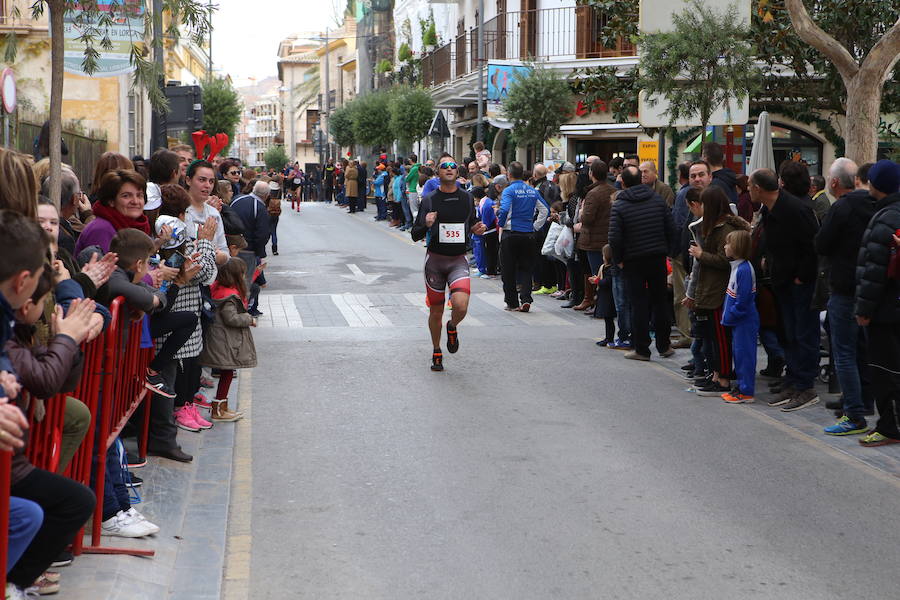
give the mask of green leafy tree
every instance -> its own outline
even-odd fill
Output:
[[[779,57],[791,63],[805,87],[819,91],[814,105],[845,116],[843,137],[846,142],[845,154],[860,164],[873,161],[876,157],[882,112],[896,112],[900,107],[900,86],[896,84],[899,74],[895,67],[900,57],[900,7],[895,0],[860,0],[817,2],[812,4],[812,15],[802,0],[785,0],[783,10],[767,1],[759,0],[757,15],[762,11],[761,23],[783,32],[783,45],[794,57],[779,53]],[[784,11],[789,18],[791,29],[785,27]],[[893,85],[885,87],[886,81],[892,81]]]
[[[355,105],[351,112],[355,142],[370,146],[388,145],[393,141],[392,129],[389,125],[390,104],[393,94],[388,90],[377,90],[358,97],[353,101]]]
[[[659,100],[653,96],[662,96],[670,103],[665,113],[671,122],[698,119],[704,131],[714,111],[732,101],[739,107],[749,100],[749,94],[755,88],[757,71],[748,27],[742,23],[734,5],[720,13],[707,6],[700,0],[693,0],[683,12],[672,15],[673,31],[640,35],[638,43],[642,53],[638,86],[648,94],[648,104],[655,105]]]
[[[240,122],[243,105],[239,95],[226,78],[216,78],[208,79],[201,87],[203,114],[203,128],[209,134],[226,133],[233,144],[236,128]]]
[[[283,145],[276,145],[267,149],[264,155],[263,159],[267,169],[281,170],[290,160],[285,151]]]
[[[390,130],[403,147],[409,147],[416,141],[426,136],[434,115],[434,104],[430,94],[421,88],[402,87],[395,89],[393,100],[390,104]]]
[[[77,42],[84,46],[82,69],[89,74],[96,73],[103,50],[112,49],[111,31],[122,27],[121,22],[129,23],[127,17],[135,17],[139,8],[143,11],[145,26],[145,38],[154,40],[154,52],[161,51],[163,37],[178,41],[183,28],[199,46],[208,35],[213,5],[203,0],[162,0],[162,14],[152,12],[152,0],[122,1],[102,5],[95,1],[79,2],[75,0],[31,0],[31,18],[39,20],[46,11],[49,15],[51,55],[49,134],[51,140],[61,140],[65,40],[63,34],[65,12],[71,9],[80,9],[76,22],[82,32]],[[144,41],[132,43],[130,50],[130,63],[134,67],[133,86],[141,88],[155,109],[167,109],[166,98],[158,83],[163,76],[152,58],[145,50]],[[59,144],[50,144],[50,198],[58,204],[61,190],[61,149]],[[5,35],[5,58],[8,63],[15,60],[17,46],[15,33]],[[21,17],[18,7],[13,7],[9,16],[16,19]],[[151,24],[154,20],[160,28],[154,36]],[[161,22],[167,22],[168,26],[162,31]]]
[[[354,126],[353,121],[354,100],[332,111],[328,119],[328,127],[329,133],[339,147],[352,147],[355,142]]]
[[[512,122],[514,136],[518,142],[540,148],[545,141],[559,134],[562,125],[571,117],[573,98],[571,89],[567,81],[557,72],[535,65],[527,76],[516,77],[502,105],[502,110],[506,119]]]

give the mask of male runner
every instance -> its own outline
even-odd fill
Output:
[[[440,341],[446,288],[450,288],[452,307],[450,319],[447,323],[447,348],[450,353],[455,353],[459,347],[457,327],[467,314],[470,292],[469,266],[466,256],[466,242],[469,232],[480,235],[486,231],[485,225],[477,219],[471,195],[457,186],[458,164],[450,157],[445,157],[438,166],[439,188],[423,200],[411,231],[412,239],[418,241],[428,236],[426,257],[424,269],[427,301],[430,311],[428,324],[433,344],[431,371],[443,371]]]

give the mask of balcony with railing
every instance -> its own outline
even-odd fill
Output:
[[[627,57],[636,57],[636,48],[629,40],[619,39],[613,48],[601,44],[599,34],[607,21],[606,15],[590,6],[573,6],[558,8],[505,12],[484,23],[482,60],[486,62],[496,60],[515,60],[545,62],[565,62],[592,59]],[[423,84],[434,87],[464,76],[478,69],[479,63],[477,54],[478,30],[474,28],[424,56],[421,63]]]

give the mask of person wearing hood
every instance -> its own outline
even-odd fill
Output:
[[[897,291],[900,275],[894,250],[898,244],[897,231],[900,227],[900,164],[883,158],[869,169],[869,194],[875,201],[875,213],[863,235],[857,264],[855,313],[858,325],[867,327],[870,375],[879,417],[875,427],[859,440],[861,446],[872,447],[900,443],[900,382],[897,374],[900,370],[900,302]]]
[[[828,175],[828,189],[837,199],[826,214],[815,240],[816,253],[828,259],[830,295],[827,306],[831,343],[836,375],[842,391],[842,416],[836,424],[825,428],[825,433],[832,435],[847,435],[863,433],[868,429],[865,414],[871,412],[873,401],[863,383],[865,379],[863,375],[866,360],[864,331],[857,324],[854,313],[856,261],[864,231],[875,212],[874,201],[867,190],[854,190],[854,182],[857,166],[851,159],[839,158],[831,165]]]
[[[704,189],[700,196],[703,217],[698,227],[692,224],[694,233],[699,231],[699,235],[688,251],[698,268],[692,270],[690,299],[695,315],[697,335],[703,340],[704,355],[710,375],[705,381],[696,382],[697,395],[714,397],[729,393],[733,376],[733,360],[731,328],[723,324],[724,302],[732,270],[730,262],[725,250],[726,239],[731,232],[742,230],[749,232],[751,227],[746,221],[731,212],[727,196],[719,186],[710,185]]]
[[[668,333],[670,331],[668,297],[666,286],[667,271],[666,257],[675,240],[676,233],[670,210],[662,198],[641,182],[641,176],[637,167],[628,164],[621,173],[623,188],[612,206],[610,218],[608,241],[613,253],[614,263],[621,268],[632,310],[631,318],[633,350],[626,353],[626,358],[645,361],[650,359],[649,310],[652,303],[657,352],[664,358],[673,354]]]
[[[738,202],[737,185],[737,175],[733,170],[724,166],[724,151],[721,145],[714,142],[710,142],[704,145],[703,158],[710,166],[712,173],[712,180],[711,185],[719,186],[723,189],[728,197],[730,203],[736,206]]]

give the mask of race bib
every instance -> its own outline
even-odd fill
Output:
[[[464,224],[460,223],[451,223],[449,224],[439,223],[439,243],[446,243],[454,244],[458,243],[465,243]]]

